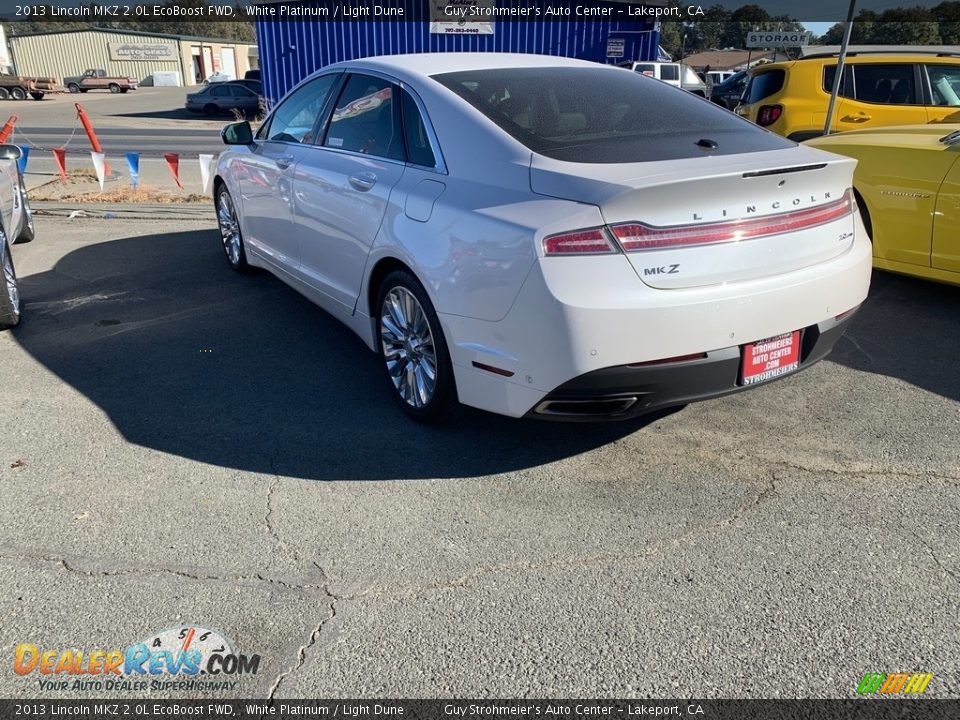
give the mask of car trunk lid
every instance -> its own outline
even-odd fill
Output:
[[[849,190],[856,161],[800,146],[777,151],[657,162],[600,165],[562,162],[534,154],[531,163],[531,187],[536,193],[598,205],[607,226],[622,247],[640,279],[649,286],[668,290],[747,280],[784,273],[829,260],[845,252],[853,244],[855,205]]]

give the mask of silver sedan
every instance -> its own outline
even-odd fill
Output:
[[[21,313],[20,293],[10,245],[17,243],[28,242],[34,238],[34,229],[32,213],[23,180],[20,175],[17,162],[20,156],[19,148],[12,145],[0,145],[0,271],[2,271],[2,286],[0,286],[0,331],[19,324]]]

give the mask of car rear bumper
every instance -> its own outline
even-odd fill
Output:
[[[662,409],[724,396],[792,375],[811,366],[826,356],[843,333],[855,314],[854,309],[838,319],[832,319],[804,328],[801,332],[799,365],[796,370],[761,383],[745,385],[741,380],[742,351],[739,345],[705,353],[704,358],[678,362],[640,366],[628,365],[604,368],[574,378],[550,393],[527,413],[528,417],[564,421],[594,421],[627,419]]]
[[[540,260],[531,271],[508,313],[495,322],[442,313],[438,313],[455,370],[458,395],[464,404],[511,416],[603,415],[625,417],[742,390],[738,380],[741,346],[797,330],[801,331],[801,368],[808,367],[829,352],[849,320],[845,315],[865,301],[869,287],[872,259],[871,245],[857,215],[854,244],[839,257],[799,270],[754,280],[683,289],[659,290],[645,286],[624,255]],[[563,407],[543,404],[602,399],[636,396],[636,401],[596,413],[565,413]],[[706,353],[705,358],[670,367],[649,364],[656,360]]]

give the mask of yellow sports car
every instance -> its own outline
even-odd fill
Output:
[[[806,143],[824,150],[855,158],[859,161],[854,177],[855,193],[866,228],[873,242],[874,267],[960,286],[960,163],[960,125],[939,124],[887,127],[840,133],[810,140]]]

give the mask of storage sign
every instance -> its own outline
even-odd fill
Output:
[[[166,43],[108,43],[110,59],[116,61],[147,61],[151,60],[166,61],[177,61],[177,53],[174,45]]]
[[[746,45],[747,48],[777,48],[800,47],[805,46],[809,43],[810,35],[808,31],[791,31],[787,32],[773,31],[753,31],[748,33]]]

